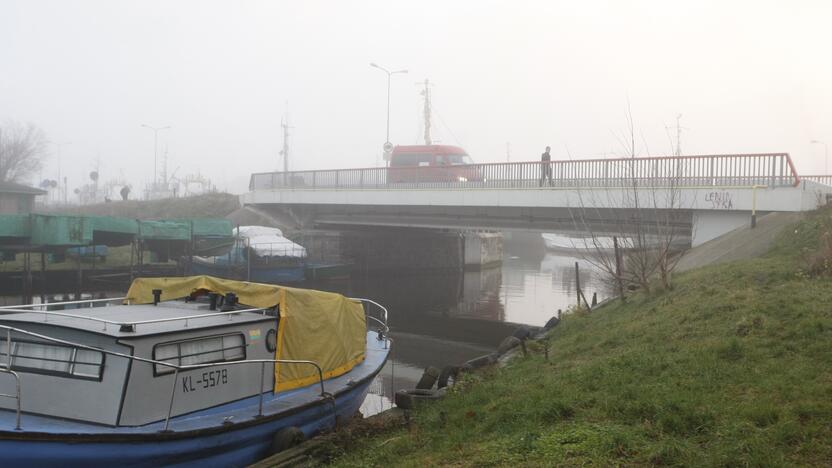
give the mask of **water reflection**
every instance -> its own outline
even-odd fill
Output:
[[[447,271],[400,275],[374,275],[355,276],[338,285],[322,284],[309,286],[338,291],[356,297],[370,297],[388,307],[394,351],[389,362],[373,385],[373,389],[362,410],[365,415],[375,413],[390,406],[390,397],[396,389],[413,388],[427,366],[443,367],[456,364],[493,351],[502,339],[513,332],[519,324],[541,326],[560,309],[564,310],[576,303],[575,263],[577,262],[581,286],[588,299],[596,292],[600,301],[607,296],[596,270],[591,264],[583,259],[557,253],[509,256],[500,267],[478,271]]]

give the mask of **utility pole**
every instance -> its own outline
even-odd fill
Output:
[[[170,129],[170,126],[160,127],[158,128],[143,124],[140,126],[150,129],[154,132],[154,161],[153,182],[152,186],[151,191],[154,191],[156,186],[158,182],[158,132],[162,130]]]
[[[682,116],[683,115],[679,114],[677,116],[677,124],[676,128],[677,132],[677,139],[676,144],[677,142],[676,151],[676,157],[681,156],[682,152],[681,147],[681,137],[682,129],[680,125],[680,120]]]
[[[289,124],[289,115],[287,110],[286,114],[281,120],[281,125],[283,132],[283,145],[282,149],[279,154],[280,154],[283,160],[283,173],[288,172],[289,168],[289,158],[290,154],[289,141],[289,129],[292,128]],[[288,104],[287,107],[288,110]]]
[[[677,114],[676,119],[676,135],[675,148],[674,153],[677,157],[682,155],[682,151],[681,140],[683,130],[688,130],[680,125],[680,121],[682,117],[682,114]],[[668,133],[668,138],[672,144],[673,143],[671,135],[669,134],[670,128],[669,126],[665,126],[666,130]]]
[[[383,67],[382,67],[375,63],[370,63],[370,66],[381,70],[387,74],[387,107],[386,130],[386,140],[383,146],[383,150],[385,155],[385,160],[389,163],[389,156],[393,148],[393,145],[390,141],[390,100],[391,78],[393,74],[405,74],[409,72],[405,70],[390,71]]]
[[[168,176],[167,172],[168,154],[168,148],[166,144],[162,163],[161,180],[163,184],[163,190],[167,191],[168,187]]]
[[[424,137],[425,145],[431,145],[432,141],[430,132],[431,122],[431,109],[430,86],[429,80],[425,78],[424,83],[424,87],[421,93],[424,98],[424,105],[423,109],[424,121]]]
[[[61,164],[61,152],[62,146],[68,145],[72,143],[71,141],[62,142],[54,143],[58,149],[56,154],[57,158],[57,180],[58,188],[57,186],[58,195],[57,193],[58,203],[62,201],[66,204],[66,191],[65,182],[62,187]]]

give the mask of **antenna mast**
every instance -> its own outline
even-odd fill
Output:
[[[430,88],[430,84],[428,79],[424,79],[424,88],[421,94],[424,96],[424,107],[423,111],[424,115],[424,135],[425,145],[431,145],[432,141],[430,133],[431,119],[431,111]]]
[[[281,120],[281,125],[283,132],[283,145],[282,149],[279,154],[283,159],[283,172],[288,172],[289,163],[289,156],[290,152],[289,145],[289,129],[291,128],[289,124],[288,103],[287,104],[287,111],[285,115]]]
[[[162,170],[160,175],[162,183],[163,190],[167,190],[167,181],[168,183],[167,175],[168,153],[168,147],[166,144],[163,159]]]
[[[677,117],[677,124],[676,128],[677,132],[677,139],[676,156],[681,156],[682,152],[681,145],[681,140],[682,128],[680,125],[680,120],[682,116],[682,114],[678,114]]]
[[[677,114],[676,119],[676,147],[674,151],[677,157],[682,155],[681,135],[684,130],[689,130],[686,128],[681,126],[680,122],[683,114]],[[666,131],[672,147],[673,142],[671,136],[669,132],[671,127],[665,126]]]

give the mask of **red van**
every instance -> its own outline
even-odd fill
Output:
[[[476,167],[471,167],[474,163],[470,156],[460,147],[448,145],[402,145],[394,147],[391,153],[388,171],[388,182],[467,182],[482,181],[482,175]]]

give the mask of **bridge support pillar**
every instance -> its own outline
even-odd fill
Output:
[[[496,265],[502,261],[503,245],[503,237],[502,233],[490,232],[486,233],[480,232],[464,232],[464,268],[474,270]]]
[[[698,210],[693,212],[692,235],[691,239],[692,247],[695,247],[729,232],[740,227],[746,226],[750,226],[751,220],[751,212],[729,211]]]

